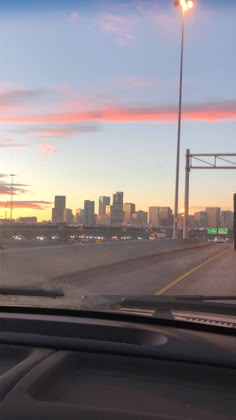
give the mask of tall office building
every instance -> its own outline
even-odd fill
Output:
[[[172,226],[173,222],[173,215],[172,211],[170,207],[159,207],[159,222],[160,226]]]
[[[228,228],[232,228],[234,223],[234,213],[231,211],[221,211],[221,227]]]
[[[110,197],[106,196],[100,196],[99,199],[99,208],[98,215],[101,216],[105,216],[106,212],[106,206],[110,205]]]
[[[142,227],[146,227],[148,223],[148,212],[147,212],[140,210],[132,214],[132,224]]]
[[[113,194],[113,206],[115,205],[119,206],[119,205],[123,207],[123,192],[115,192],[117,193]]]
[[[110,218],[111,212],[111,208],[112,206],[111,205],[107,205],[106,208],[105,213],[106,217]]]
[[[95,203],[94,201],[86,200],[84,202],[84,225],[87,226],[93,226],[96,224],[95,215]]]
[[[58,223],[65,222],[65,218],[66,200],[66,196],[55,196],[54,204],[54,208],[52,210],[52,222],[54,223]]]
[[[110,207],[110,224],[113,225],[121,225],[123,222],[124,213],[123,210],[123,192],[115,192],[117,193],[113,194],[113,203]]]
[[[105,211],[104,215],[98,215],[96,220],[96,224],[102,226],[106,226],[110,225],[110,210],[111,206],[110,205],[106,205],[105,207]]]
[[[196,223],[196,226],[201,227],[207,227],[209,223],[208,222],[208,213],[205,211],[199,211],[201,212],[196,212],[194,215],[194,219]]]
[[[79,208],[79,209],[76,210],[75,223],[79,225],[83,225],[84,223],[84,210]]]
[[[159,207],[153,206],[151,207],[149,207],[149,225],[153,226],[151,227],[159,228],[160,224],[159,211]]]
[[[75,220],[72,209],[65,209],[65,223],[69,225],[75,224],[74,223]]]
[[[221,209],[216,207],[209,207],[205,209],[208,215],[208,223],[209,227],[220,227],[220,219]]]
[[[132,216],[135,212],[135,204],[133,203],[124,203],[123,207],[124,217],[124,222],[129,224],[130,223],[131,223]]]

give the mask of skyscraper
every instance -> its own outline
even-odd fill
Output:
[[[75,223],[79,225],[83,225],[84,223],[84,210],[82,209],[77,209],[76,212]]]
[[[72,210],[73,209],[65,209],[65,220],[66,224],[71,225],[74,223],[74,216]]]
[[[95,220],[95,203],[94,201],[86,200],[84,202],[84,225],[88,226],[92,226],[95,225],[96,221]]]
[[[52,210],[52,222],[54,223],[58,223],[65,222],[65,218],[66,200],[66,196],[55,196],[54,204],[54,208]]]
[[[158,228],[160,224],[159,211],[159,207],[153,206],[151,207],[149,207],[149,225],[151,225],[153,227]]]
[[[114,205],[110,206],[110,224],[115,225],[121,225],[123,222],[124,213],[123,212],[123,192],[115,192],[117,193],[113,194],[113,204]]]
[[[234,213],[231,211],[221,211],[221,227],[228,228],[232,228],[234,223]]]
[[[105,208],[105,214],[103,215],[98,215],[96,220],[96,224],[102,226],[106,226],[110,225],[110,210],[111,206],[110,205],[106,205]]]
[[[115,192],[117,193],[113,194],[113,206],[115,205],[119,206],[119,205],[123,207],[123,192]]]
[[[148,222],[148,212],[147,212],[140,210],[132,214],[132,224],[136,225],[137,226],[146,227]]]
[[[123,207],[124,217],[124,222],[127,223],[131,223],[131,221],[133,213],[135,213],[135,204],[133,203],[124,203]]]
[[[172,211],[170,207],[159,207],[159,222],[160,226],[172,226],[173,222],[173,216]]]
[[[216,207],[209,207],[205,209],[208,215],[208,223],[209,227],[220,227],[220,217],[221,209]]]
[[[208,225],[208,213],[205,211],[199,211],[201,212],[196,212],[194,215],[194,220],[196,221],[196,225],[200,227],[207,227]]]
[[[99,216],[105,216],[106,212],[106,206],[109,205],[110,205],[110,197],[106,196],[100,196],[99,199],[99,213],[98,211]]]

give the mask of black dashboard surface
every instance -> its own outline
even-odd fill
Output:
[[[31,330],[26,326],[27,334],[19,329],[19,316],[16,321],[17,329],[14,334],[13,320],[10,316],[11,333],[7,332],[7,316],[4,321],[5,331],[0,331],[0,418],[4,420],[21,418],[26,420],[43,419],[132,419],[234,419],[236,411],[236,369],[235,362],[236,348],[235,337],[230,337],[206,333],[197,333],[199,341],[199,360],[192,358],[192,354],[195,332],[166,327],[152,327],[142,324],[133,325],[120,322],[113,325],[113,339],[109,340],[112,322],[98,322],[100,329],[95,341],[93,336],[89,337],[89,328],[96,325],[96,320],[63,320],[69,331],[72,324],[77,325],[77,343],[74,336],[72,342],[66,330],[59,329],[59,320],[35,317],[35,324],[30,320]],[[124,333],[122,343],[115,343],[114,326]],[[46,346],[46,340],[54,339],[55,346]],[[42,324],[42,334],[37,334],[37,322]],[[80,324],[83,332],[86,337],[81,340]],[[209,353],[215,348],[217,358]],[[47,321],[50,333],[46,333],[45,325]],[[149,331],[153,340],[147,339]],[[206,357],[204,364],[202,350]],[[28,345],[24,344],[28,335]],[[182,344],[182,357],[179,349]],[[15,344],[14,340],[23,342]],[[53,337],[53,321],[55,329]],[[99,340],[101,334],[102,347]],[[176,358],[175,353],[174,342],[176,346]],[[62,344],[58,345],[61,337]],[[142,331],[144,339],[142,343]]]

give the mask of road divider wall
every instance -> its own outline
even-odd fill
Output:
[[[43,281],[72,274],[78,272],[135,259],[147,257],[170,252],[207,246],[207,242],[203,240],[190,239],[184,240],[160,239],[162,240],[147,240],[120,242],[121,241],[97,244],[54,246],[56,247],[41,247],[29,249],[29,248],[0,250],[0,284],[7,284],[12,283],[26,284],[33,282]]]

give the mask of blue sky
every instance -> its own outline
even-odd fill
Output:
[[[93,199],[97,202],[99,195],[110,195],[117,190],[125,191],[125,201],[136,203],[138,209],[147,209],[149,205],[168,205],[173,207],[174,190],[181,19],[180,11],[173,6],[172,0],[96,1],[41,1],[39,9],[34,2],[8,0],[7,5],[0,5],[0,150],[1,154],[0,183],[0,217],[4,217],[6,203],[9,199],[9,173],[15,173],[14,215],[36,215],[41,220],[50,218],[50,208],[55,194],[66,194],[68,207],[74,209],[83,206],[83,199]],[[183,92],[183,115],[181,147],[180,207],[183,207],[184,173],[184,154],[187,147],[194,153],[235,153],[236,113],[235,81],[236,59],[234,50],[236,7],[233,1],[198,0],[185,17],[185,38]],[[235,173],[231,171],[192,171],[190,202],[192,212],[206,206],[219,206],[226,209],[232,209],[232,197],[235,192]]]

